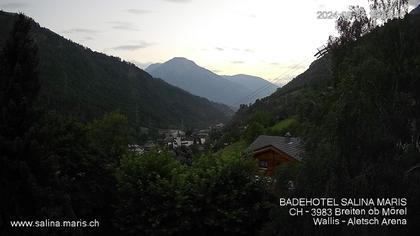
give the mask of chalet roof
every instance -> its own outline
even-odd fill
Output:
[[[303,146],[300,139],[299,138],[291,137],[271,136],[265,135],[261,135],[257,137],[257,139],[250,145],[249,150],[254,151],[261,149],[265,147],[272,146],[281,151],[298,160],[301,160],[301,156],[304,150]]]

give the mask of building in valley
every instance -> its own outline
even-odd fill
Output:
[[[303,153],[303,146],[299,138],[291,137],[288,135],[284,137],[276,136],[260,135],[250,146],[249,148],[254,158],[258,160],[258,165],[261,171],[265,174],[272,176],[276,168],[283,163],[300,161]]]

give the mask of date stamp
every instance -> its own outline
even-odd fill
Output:
[[[338,17],[343,17],[347,18],[351,16],[352,12],[350,11],[340,11],[342,12],[336,11],[317,11],[316,13],[317,17],[316,17],[317,19],[326,20],[332,20],[340,18]]]

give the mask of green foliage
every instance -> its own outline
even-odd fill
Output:
[[[182,194],[177,188],[183,182],[178,178],[178,174],[181,170],[181,164],[178,162],[166,152],[160,153],[156,150],[139,157],[135,155],[128,155],[123,158],[117,173],[120,193],[120,203],[117,209],[117,218],[115,223],[121,230],[127,234],[143,234],[147,235],[166,234],[168,235],[173,234],[178,230],[178,227],[182,228],[183,223],[180,219],[183,209],[181,208],[184,201]]]
[[[305,97],[301,95],[309,89],[323,89],[330,84],[332,79],[331,64],[331,57],[328,55],[313,62],[308,69],[271,95],[258,101],[251,105],[241,105],[239,110],[235,114],[230,121],[224,131],[219,137],[219,141],[216,146],[216,150],[222,149],[224,142],[232,143],[237,141],[242,138],[246,139],[248,143],[252,142],[255,137],[262,134],[282,135],[286,133],[282,130],[279,134],[276,130],[270,130],[270,128],[280,121],[293,117],[298,113],[299,105]],[[302,130],[298,129],[298,124],[291,126],[289,131],[294,135],[299,135]],[[246,135],[247,129],[244,127],[249,127],[254,123],[252,129],[255,133],[249,132]]]
[[[115,152],[107,153],[108,148],[101,149],[97,146],[97,142],[93,140],[91,134],[93,125],[83,124],[77,121],[51,114],[45,116],[40,125],[38,135],[43,144],[43,155],[50,169],[51,177],[56,180],[56,185],[52,186],[50,191],[61,191],[64,195],[65,203],[59,203],[68,216],[72,218],[78,217],[85,219],[96,219],[100,221],[102,226],[99,232],[113,232],[112,225],[110,220],[114,211],[112,204],[116,201],[116,183],[114,175],[116,165],[115,160],[111,160],[103,157],[110,156]],[[102,127],[96,127],[95,132],[103,133]],[[55,215],[54,218],[63,217],[62,215]],[[59,199],[56,201],[63,201]]]
[[[318,94],[313,103],[307,105],[315,112],[302,114],[302,117],[311,117],[306,124],[308,147],[310,155],[322,158],[320,154],[336,158],[333,162],[328,179],[333,183],[324,185],[333,188],[328,191],[337,193],[351,191],[361,194],[374,194],[379,192],[397,193],[399,188],[404,164],[400,160],[400,155],[405,152],[404,146],[413,143],[412,137],[417,137],[416,131],[412,129],[413,122],[417,122],[417,114],[412,104],[417,104],[414,87],[418,76],[411,73],[417,70],[415,65],[410,62],[418,57],[412,50],[408,51],[403,50],[409,45],[413,50],[419,47],[416,32],[409,27],[410,23],[407,19],[403,21],[395,21],[391,22],[376,32],[368,35],[354,45],[350,45],[338,50],[335,55],[335,86],[331,92]],[[395,40],[396,34],[405,36],[406,41],[402,42]],[[384,183],[384,176],[393,176],[394,181]],[[375,179],[373,183],[368,182],[371,178]]]
[[[265,133],[265,127],[261,124],[257,122],[252,122],[246,129],[244,135],[243,134],[244,139],[248,145],[249,144],[252,143],[258,136]]]
[[[176,161],[170,152],[155,150],[140,156],[126,150],[131,140],[130,122],[122,113],[105,113],[111,106],[100,111],[89,106],[89,112],[81,111],[86,108],[77,108],[82,113],[98,117],[97,114],[105,114],[101,118],[97,118],[88,123],[63,116],[62,112],[45,112],[37,109],[36,103],[40,89],[37,72],[37,53],[30,36],[30,26],[35,24],[21,14],[0,57],[0,235],[19,235],[21,233],[5,226],[10,220],[33,220],[33,219],[72,220],[100,220],[101,227],[97,231],[86,232],[79,229],[46,228],[28,233],[38,235],[80,235],[91,233],[93,234],[154,234],[168,235],[197,233],[205,235],[238,234],[238,235],[255,235],[267,216],[268,198],[264,183],[254,178],[255,163],[238,152],[227,152],[218,158],[210,155],[199,158],[189,168]],[[64,58],[62,71],[54,67],[43,69],[52,75],[43,76],[57,76],[57,81],[71,77],[65,73],[67,66],[75,67],[70,70],[71,73],[81,73],[83,78],[86,71],[79,70],[85,64],[103,62],[98,70],[98,79],[104,70],[119,79],[116,71],[112,71],[106,62],[113,64],[115,60],[83,50],[84,53],[95,55],[103,60],[88,56],[80,58],[78,52],[73,50],[74,45],[65,41],[61,46],[69,53],[76,53]],[[66,99],[74,99],[73,94],[76,90],[68,89],[64,95],[59,95],[50,105],[58,101],[57,110],[70,108],[67,112],[72,112],[74,104],[64,102]],[[191,97],[168,86],[168,91],[180,96],[180,102]],[[175,100],[171,108],[178,113],[188,112],[177,105]],[[54,61],[45,60],[42,63],[54,63],[60,59],[60,48]],[[93,97],[78,96],[87,91],[77,91],[77,98],[89,100]],[[188,108],[209,103],[199,101]],[[50,39],[62,40],[54,35],[46,34]],[[74,80],[75,89],[84,83]],[[76,60],[77,62],[67,64],[66,59]],[[52,55],[44,50],[43,57]],[[142,73],[134,68],[130,73]],[[161,82],[151,82],[151,88]],[[37,38],[39,45],[46,42]],[[203,111],[201,117],[210,115]],[[104,98],[105,103],[113,99]],[[55,89],[47,86],[41,89]],[[111,77],[101,77],[105,81]],[[159,104],[159,99],[151,99]],[[142,79],[134,76],[133,80]]]
[[[233,143],[226,147],[222,149],[218,152],[218,154],[222,159],[232,157],[232,156],[235,157],[236,156],[245,154],[247,146],[245,141],[244,140],[240,140],[240,141]]]
[[[34,44],[33,40],[29,33],[31,21],[23,15],[19,15],[10,34],[5,46],[1,53],[0,64],[0,85],[1,123],[2,134],[9,138],[22,137],[28,131],[35,121],[36,117],[33,104],[37,98],[40,87],[40,83],[37,72],[38,60],[37,48]]]
[[[120,202],[117,212],[116,224],[125,234],[170,235],[177,235],[189,233],[211,235],[229,234],[242,235],[254,235],[260,227],[266,216],[267,200],[263,183],[256,181],[252,175],[255,165],[251,159],[242,157],[238,155],[221,158],[217,158],[210,156],[204,156],[194,161],[191,167],[183,166],[172,157],[168,152],[156,150],[141,156],[128,155],[124,157],[117,173],[120,192]]]
[[[298,106],[300,127],[306,146],[304,161],[296,177],[296,190],[292,194],[296,196],[361,197],[406,197],[410,203],[419,199],[417,188],[419,182],[414,172],[411,177],[407,177],[407,171],[420,161],[419,137],[420,105],[420,73],[418,64],[420,52],[420,31],[418,25],[420,18],[408,16],[402,20],[393,20],[356,41],[337,48],[332,53],[334,79],[329,87],[308,89],[301,93]],[[293,222],[280,208],[271,212],[276,219],[265,228],[266,235],[287,234],[303,234],[314,231],[313,223],[308,221]],[[411,203],[407,227],[395,229],[381,229],[384,234],[412,234],[418,231],[418,225],[409,222],[417,222],[420,209],[418,204]],[[368,229],[356,228],[348,230],[348,235],[371,234],[378,232],[378,228],[373,227]],[[342,226],[320,232],[320,234],[338,234],[343,232]],[[280,225],[276,222],[286,223]]]
[[[297,123],[296,119],[292,118],[288,118],[283,120],[268,128],[267,134],[274,135],[282,136],[286,134],[288,132],[294,133],[293,131],[297,125]]]
[[[275,188],[278,193],[282,196],[287,196],[295,187],[297,177],[301,168],[301,163],[291,162],[287,163],[284,163],[281,165],[276,169],[274,178],[275,180]]]
[[[41,144],[36,138],[35,128],[39,117],[32,105],[38,94],[39,88],[39,81],[37,73],[37,50],[29,34],[30,26],[30,20],[21,13],[17,19],[0,56],[0,175],[1,179],[0,186],[0,229],[6,230],[0,234],[7,234],[7,227],[4,225],[12,218],[28,218],[41,215],[40,208],[49,181],[48,176],[45,172],[49,168],[44,166],[40,154]]]
[[[130,128],[126,117],[116,112],[113,112],[106,115],[100,119],[97,119],[90,123],[88,127],[89,132],[89,138],[93,146],[109,160],[116,162],[125,154],[128,152],[128,145],[132,139],[133,132]]]

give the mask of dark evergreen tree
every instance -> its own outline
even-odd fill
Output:
[[[36,144],[31,142],[30,138],[36,117],[33,105],[40,87],[37,72],[37,50],[29,33],[31,21],[25,16],[21,14],[16,22],[1,56],[0,79],[0,140],[1,156],[0,163],[1,183],[0,187],[1,197],[1,208],[0,212],[2,220],[2,224],[8,224],[7,220],[24,216],[29,217],[33,217],[35,213],[35,207],[30,197],[37,194],[37,181],[30,168],[40,164],[36,159],[36,151],[32,149]]]
[[[42,118],[44,114],[34,106],[40,89],[40,81],[38,77],[38,58],[36,46],[30,32],[33,21],[21,13],[17,19],[0,57],[0,151],[0,225],[1,229],[0,234],[12,235],[21,233],[20,229],[10,229],[10,220],[30,220],[50,218],[57,218],[64,215],[74,217],[69,195],[63,192],[56,176],[52,170],[51,159],[45,153],[45,143],[40,134]],[[30,233],[46,233],[49,229]]]

